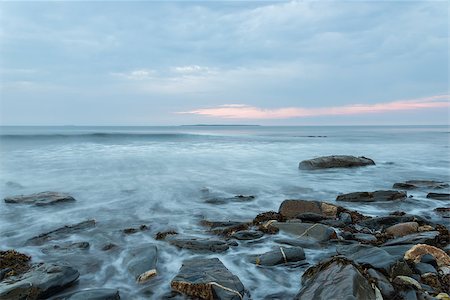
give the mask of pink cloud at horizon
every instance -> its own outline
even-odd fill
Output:
[[[422,98],[405,100],[401,100],[383,103],[369,104],[359,104],[331,107],[313,108],[291,107],[268,109],[242,104],[228,104],[212,108],[205,108],[182,112],[178,112],[178,114],[192,114],[229,119],[283,119],[299,117],[325,116],[330,115],[350,115],[367,114],[400,111],[445,107],[450,107],[450,95],[439,95]]]

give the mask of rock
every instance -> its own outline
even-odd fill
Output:
[[[296,218],[300,215],[305,213],[312,214],[320,215],[324,217],[330,217],[335,218],[337,214],[338,207],[334,205],[318,201],[308,200],[286,200],[281,203],[279,208],[279,212],[284,218],[288,219],[292,219]]]
[[[127,228],[121,231],[125,234],[132,234],[136,233],[140,231],[145,231],[149,229],[147,225],[143,224],[144,225],[140,225],[139,228]]]
[[[257,265],[267,266],[271,266],[293,262],[297,262],[301,261],[305,259],[305,254],[304,250],[300,247],[282,247],[281,245],[278,249],[258,255],[251,256],[250,262]]]
[[[48,192],[44,192],[27,195],[21,195],[8,197],[3,200],[7,203],[24,204],[32,204],[37,206],[41,206],[50,205],[63,202],[71,202],[76,200],[70,195],[64,193],[54,192],[46,191]]]
[[[306,239],[283,238],[278,238],[273,241],[279,244],[305,248],[310,249],[316,249],[321,248],[321,246],[317,241]]]
[[[267,222],[273,220],[275,220],[281,222],[285,221],[285,220],[281,214],[277,212],[271,211],[267,212],[264,212],[257,215],[254,219],[252,223],[255,225],[259,225],[261,223]]]
[[[436,260],[437,266],[442,267],[448,267],[450,264],[450,256],[446,254],[443,250],[433,246],[422,244],[416,244],[404,254],[404,259],[408,261],[412,261],[415,263],[421,262],[422,256],[429,254],[433,256]]]
[[[372,242],[377,241],[377,239],[374,235],[362,233],[355,233],[353,236],[354,239],[361,241],[368,242]]]
[[[418,231],[419,225],[417,222],[404,222],[406,223],[401,223],[394,225],[391,226],[386,229],[386,233],[394,236],[395,237],[401,237],[410,234],[415,233]]]
[[[287,223],[275,222],[271,224],[277,228],[282,232],[283,232],[295,235],[300,238],[300,237],[308,239],[312,239],[320,242],[329,240],[337,237],[336,233],[333,228],[327,226],[322,224],[317,223],[313,224],[309,223]]]
[[[437,267],[438,267],[436,260],[434,256],[430,254],[425,254],[421,256],[420,262],[423,263],[429,264],[436,268]]]
[[[236,232],[243,230],[247,230],[248,229],[250,224],[247,222],[243,222],[225,221],[227,222],[219,221],[212,221],[202,220],[201,225],[211,228],[209,230],[215,234],[221,235],[229,237],[230,236]]]
[[[399,286],[406,287],[412,287],[418,290],[422,289],[422,288],[419,282],[412,278],[407,276],[396,276],[393,281],[393,283]]]
[[[54,251],[69,252],[71,252],[79,250],[85,250],[89,249],[90,245],[89,242],[68,242],[70,243],[65,243],[61,245],[54,245],[43,248],[42,251],[44,253],[50,253]]]
[[[20,253],[14,250],[8,250],[4,251],[0,251],[0,270],[5,270],[3,275],[1,279],[11,276],[15,276],[23,273],[27,271],[30,267],[30,263],[31,257],[22,253]]]
[[[218,258],[205,259],[201,258],[194,258],[196,259],[185,260],[183,263],[177,276],[171,281],[171,288],[191,297],[209,300],[243,300],[245,288],[237,276],[233,275],[222,263]]]
[[[68,235],[72,234],[88,229],[95,227],[95,220],[88,220],[72,225],[68,225],[32,238],[25,243],[28,245],[40,245],[48,241],[52,240],[59,239]]]
[[[176,235],[179,233],[173,230],[168,230],[170,231],[159,232],[156,234],[155,239],[158,240],[163,240],[169,235]]]
[[[449,185],[443,182],[430,180],[410,180],[403,183],[395,183],[392,188],[401,189],[412,189],[425,188],[440,189],[447,188],[450,186]]]
[[[315,223],[326,219],[326,217],[321,214],[311,213],[302,213],[298,215],[295,217],[303,222],[308,222]]]
[[[406,192],[397,191],[391,190],[378,190],[380,191],[368,192],[355,192],[341,195],[337,196],[336,201],[351,202],[378,202],[387,201],[402,200],[407,198]]]
[[[375,280],[376,285],[378,288],[381,294],[384,299],[393,299],[395,294],[395,290],[391,283],[390,282],[383,274],[379,272],[374,269],[370,268],[367,272],[370,277]]]
[[[78,271],[70,267],[53,264],[46,264],[42,263],[33,266],[26,272],[18,276],[11,277],[0,282],[0,299],[4,300],[27,299],[36,299],[47,298],[65,289],[77,280],[79,276]]]
[[[52,298],[52,300],[119,300],[120,296],[119,291],[115,289],[100,288],[98,289],[88,289],[62,295]]]
[[[434,211],[435,211],[440,215],[441,215],[442,218],[450,218],[450,207],[437,207],[439,208],[435,208]]]
[[[450,296],[446,293],[439,293],[436,297],[436,299],[441,300],[450,300]]]
[[[450,200],[450,194],[446,193],[428,193],[426,197],[427,198],[429,198],[437,200]]]
[[[166,239],[170,244],[179,248],[193,250],[191,251],[206,252],[223,252],[229,249],[229,245],[225,242],[221,240],[214,239],[210,239],[188,238],[177,238],[173,237],[175,238]]]
[[[427,244],[427,243],[434,244],[436,240],[436,239],[439,235],[439,231],[426,231],[428,232],[423,232],[415,233],[403,236],[403,237],[396,238],[388,241],[383,244],[384,246],[403,245],[412,244],[416,244],[420,243]]]
[[[371,159],[364,157],[358,157],[346,155],[335,155],[329,156],[320,157],[303,161],[299,163],[299,169],[308,170],[320,169],[333,168],[346,168],[366,166],[371,165],[375,165],[375,162]]]
[[[341,257],[336,257],[309,268],[302,277],[302,287],[299,293],[294,299],[299,300],[307,300],[352,299],[356,299],[375,300],[375,293],[367,279],[361,273],[358,269],[352,262]]]
[[[360,224],[358,225],[369,228],[373,230],[381,230],[396,224],[408,222],[416,222],[420,224],[425,224],[430,225],[432,223],[423,218],[419,216],[404,214],[406,215],[391,215],[373,218],[364,220],[358,223]]]
[[[353,222],[352,219],[351,215],[349,213],[343,212],[345,213],[340,213],[339,216],[339,220],[343,222],[343,223],[347,225],[352,223]]]
[[[132,274],[138,283],[143,283],[147,281],[156,275],[157,275],[156,269],[157,259],[157,247],[152,244],[147,244],[142,246],[132,249],[128,252],[124,260],[129,272]]]
[[[431,264],[419,262],[419,263],[414,264],[414,268],[417,273],[421,275],[423,274],[430,273],[434,273],[434,275],[437,271],[436,270]]]
[[[206,203],[211,204],[226,204],[232,202],[249,202],[254,200],[255,198],[255,196],[251,195],[237,195],[237,196],[226,198],[209,198],[203,201]]]
[[[232,237],[239,240],[252,240],[261,238],[264,234],[262,232],[258,231],[240,231],[235,233],[230,237]]]

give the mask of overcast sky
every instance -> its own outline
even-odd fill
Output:
[[[310,2],[306,1],[280,2],[124,2],[0,2],[0,123],[4,125],[145,125],[216,124],[316,125],[345,124],[449,124],[448,32],[449,28],[448,2],[389,2]]]

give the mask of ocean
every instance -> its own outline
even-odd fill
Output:
[[[178,272],[183,260],[200,255],[187,250],[180,250],[163,241],[153,239],[157,232],[171,229],[184,236],[213,237],[199,222],[203,220],[220,221],[250,221],[259,213],[278,209],[281,202],[286,199],[319,200],[334,203],[338,194],[359,191],[391,190],[393,183],[416,179],[450,181],[449,126],[304,126],[298,127],[222,126],[122,127],[94,127],[65,126],[61,127],[0,127],[0,197],[48,191],[67,192],[77,200],[72,203],[41,207],[0,203],[0,244],[2,249],[12,248],[31,255],[34,261],[64,261],[74,265],[81,273],[78,288],[110,287],[119,289],[124,298],[141,299],[160,299],[170,291],[170,281]],[[200,254],[207,257],[218,257],[230,271],[239,277],[253,299],[263,299],[269,295],[294,296],[301,287],[300,278],[307,266],[262,268],[247,262],[247,256],[269,250],[275,245],[274,236],[266,236],[258,241],[239,241],[239,245],[223,253]],[[65,241],[88,241],[91,245],[85,252],[72,254],[43,251],[42,246],[28,246],[24,243],[29,238],[65,225],[77,223],[89,219],[96,219],[96,229],[65,237]],[[394,211],[404,211],[434,219],[433,209],[443,204],[426,198],[426,191],[411,191],[407,200],[388,204],[348,203],[341,205],[371,216],[385,215]],[[148,243],[158,246],[158,276],[146,285],[137,285],[126,269],[124,254],[129,249]],[[297,168],[300,161],[320,156],[342,154],[370,157],[377,165],[362,168],[307,171]],[[255,199],[245,202],[211,203],[205,200],[205,192],[209,197],[228,198],[238,195],[254,195]],[[308,263],[313,264],[333,250],[332,246],[321,249],[305,249]],[[124,236],[122,229],[146,224],[150,230]],[[119,249],[112,253],[100,250],[105,243],[117,244]]]

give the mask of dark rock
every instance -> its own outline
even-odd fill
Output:
[[[69,252],[71,252],[79,250],[84,250],[89,249],[90,245],[89,242],[74,242],[72,243],[65,243],[61,245],[55,245],[46,247],[42,249],[43,254],[44,253],[50,253],[54,251]]]
[[[105,244],[101,249],[103,251],[109,251],[109,250],[117,248],[118,246],[112,243],[107,243],[109,244]]]
[[[127,228],[123,230],[123,233],[126,234],[132,234],[136,233],[140,231],[145,231],[149,229],[145,224],[141,225],[140,224],[139,228]]]
[[[252,240],[261,238],[264,234],[262,232],[258,231],[240,231],[235,233],[230,237],[232,237],[239,240]]]
[[[383,274],[379,272],[374,269],[370,268],[367,272],[370,277],[375,280],[376,285],[380,291],[384,299],[393,299],[395,294],[395,290],[394,288],[390,282]]]
[[[441,217],[446,218],[450,218],[450,207],[439,207],[434,209],[440,216],[441,214]]]
[[[245,196],[247,195],[237,195],[237,196],[225,198],[209,198],[203,201],[206,203],[211,204],[226,204],[232,202],[249,202],[254,200],[255,198],[255,196],[251,195]]]
[[[438,237],[439,233],[438,231],[425,231],[427,232],[422,232],[406,235],[402,237],[396,238],[392,240],[390,240],[383,244],[385,246],[401,245],[412,244],[435,244],[436,238]]]
[[[350,214],[345,212],[339,214],[339,220],[343,222],[343,223],[347,225],[347,224],[351,224],[352,222],[352,218]]]
[[[371,159],[364,157],[358,157],[346,155],[335,155],[329,156],[320,157],[303,161],[299,163],[299,169],[308,170],[320,169],[333,168],[346,168],[366,166],[371,165],[375,165],[375,162]]]
[[[356,299],[375,300],[375,293],[367,279],[361,273],[355,265],[350,261],[340,257],[336,257],[309,268],[302,277],[302,287],[299,293],[294,299],[299,300],[307,300],[352,299]]]
[[[0,251],[0,270],[2,270],[2,279],[11,276],[15,276],[23,273],[27,271],[30,267],[30,263],[31,257],[22,253],[20,253],[14,250],[7,250],[5,251]]]
[[[248,229],[250,224],[246,222],[237,222],[229,221],[225,222],[219,221],[210,221],[204,220],[200,223],[204,226],[209,227],[211,232],[215,234],[221,235],[229,237],[230,236],[236,232]]]
[[[438,267],[436,260],[434,256],[430,254],[425,254],[421,256],[420,262],[427,264],[429,264],[434,267]]]
[[[221,240],[213,239],[186,238],[177,238],[173,237],[175,238],[166,239],[170,244],[179,248],[186,249],[193,251],[204,252],[223,252],[229,249],[229,245],[225,242]]]
[[[50,205],[63,202],[68,202],[75,201],[74,197],[64,193],[52,192],[44,192],[27,195],[21,195],[8,197],[3,200],[7,203],[26,204],[32,204],[37,206],[41,206]]]
[[[422,262],[414,264],[414,268],[416,272],[417,273],[421,275],[427,273],[437,273],[436,269],[430,264],[426,263],[420,263]]]
[[[303,249],[299,247],[281,247],[281,245],[278,249],[258,255],[251,256],[250,262],[257,265],[268,266],[272,266],[286,263],[303,261],[305,258],[305,254]]]
[[[418,282],[414,279],[408,276],[396,276],[393,281],[394,284],[401,287],[413,288],[419,290],[422,288],[419,282]]]
[[[392,278],[394,278],[398,276],[413,276],[413,272],[412,270],[406,262],[402,260],[400,260],[396,262],[391,268],[389,275]]]
[[[372,218],[361,221],[358,225],[369,228],[373,230],[381,230],[396,224],[408,222],[417,222],[420,224],[418,225],[427,224],[427,225],[434,224],[419,216],[405,214],[400,216],[398,215],[392,215]]]
[[[353,202],[380,202],[385,201],[402,200],[407,198],[406,192],[397,191],[391,190],[378,190],[380,191],[368,192],[355,192],[341,195],[337,196],[336,201]]]
[[[175,235],[179,234],[177,232],[173,230],[168,230],[170,231],[159,232],[156,234],[155,239],[158,240],[163,240],[169,235]]]
[[[101,288],[99,289],[90,289],[78,291],[54,297],[52,300],[116,300],[120,299],[119,291],[114,289]]]
[[[327,218],[326,217],[320,214],[312,213],[302,213],[298,215],[297,215],[296,219],[298,219],[302,221],[303,222],[310,222],[315,223],[323,220]]]
[[[88,220],[72,225],[68,225],[32,238],[27,241],[27,245],[40,245],[48,241],[52,240],[59,239],[68,235],[72,234],[88,229],[95,227],[95,220]]]
[[[38,264],[33,266],[26,272],[18,276],[12,277],[9,278],[0,282],[0,299],[4,300],[29,299],[36,299],[47,298],[65,289],[78,279],[79,275],[78,271],[70,267],[53,264]]]
[[[392,188],[403,189],[412,189],[425,188],[440,189],[447,188],[450,186],[449,185],[443,182],[430,180],[410,180],[403,183],[395,183]]]
[[[257,225],[261,223],[269,221],[274,220],[281,222],[285,221],[285,219],[280,213],[272,211],[268,211],[270,212],[264,212],[259,214],[254,218],[253,223],[255,225]]]
[[[333,228],[327,226],[322,224],[316,223],[315,224],[309,223],[288,223],[274,222],[272,225],[277,228],[282,232],[283,232],[295,235],[299,238],[313,239],[313,240],[321,242],[322,241],[327,241],[337,237],[336,233]]]
[[[243,299],[245,289],[238,277],[232,274],[222,263],[218,258],[207,259],[197,258],[196,259],[186,260],[183,263],[177,276],[171,281],[171,288],[188,296],[204,299],[231,300],[239,300]]]
[[[428,193],[426,197],[429,198],[437,200],[450,200],[450,194],[446,193]]]
[[[368,242],[372,242],[377,241],[377,239],[374,235],[362,233],[355,233],[353,236],[354,239],[361,241]]]
[[[302,239],[278,238],[273,241],[279,244],[305,248],[310,249],[317,249],[321,248],[320,244],[316,241],[307,239]]]
[[[326,217],[330,217],[335,218],[337,214],[338,207],[332,204],[327,203],[318,201],[308,200],[286,200],[281,203],[279,208],[279,212],[284,218],[289,219],[293,219],[302,214],[309,213],[320,215]]]
[[[147,281],[156,275],[157,253],[157,247],[152,244],[147,244],[142,246],[132,249],[128,252],[124,260],[129,272],[132,274],[138,283],[142,283]]]

